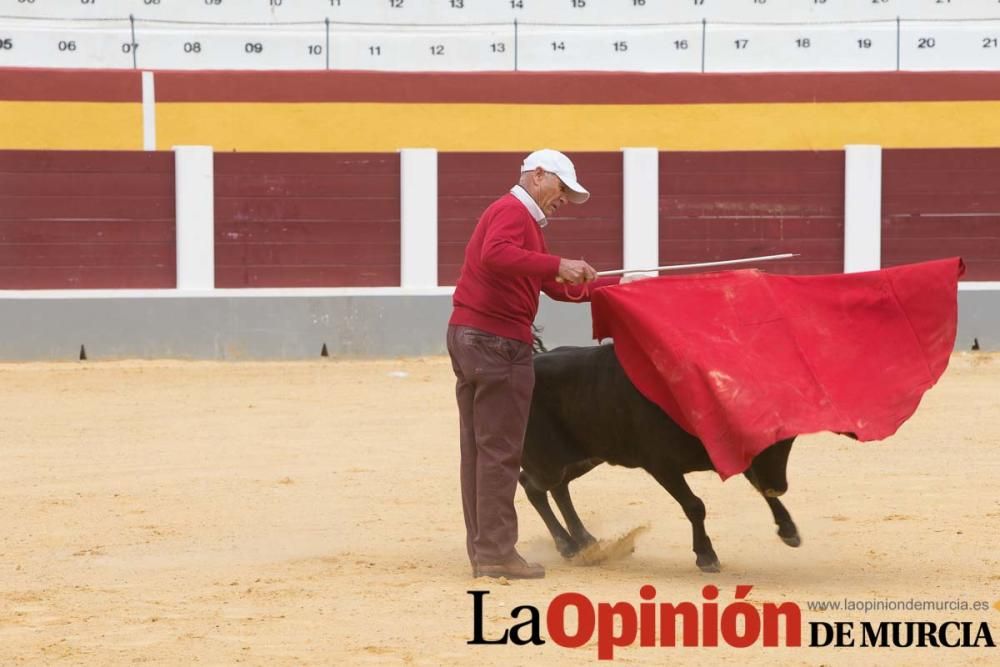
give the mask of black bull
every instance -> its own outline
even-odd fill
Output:
[[[668,415],[638,392],[619,364],[612,345],[590,347],[563,347],[534,356],[536,379],[522,457],[520,483],[549,530],[561,555],[568,558],[595,540],[582,523],[573,506],[567,485],[601,463],[644,469],[658,481],[680,505],[692,526],[696,563],[703,571],[718,572],[720,563],[705,529],[705,504],[692,491],[683,477],[688,472],[714,469],[702,442],[679,427]],[[787,490],[786,463],[794,437],[772,445],[757,456],[744,474],[765,499],[778,527],[778,535],[788,546],[800,546],[798,530],[778,497]],[[548,503],[547,492],[551,494],[566,521],[564,528]]]

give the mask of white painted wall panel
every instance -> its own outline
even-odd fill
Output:
[[[875,71],[896,69],[895,23],[873,23],[844,25],[819,25],[802,24],[782,26],[729,25],[709,27],[706,38],[706,70],[717,72],[818,71]]]
[[[446,28],[394,29],[358,27],[349,31],[340,26],[334,26],[331,35],[331,67],[337,69],[370,69],[400,71],[509,71],[514,69],[514,26],[501,25],[494,28],[481,28],[474,32],[467,29]]]
[[[677,27],[575,27],[570,29],[553,27],[518,27],[518,69],[539,71],[568,70],[644,71],[651,72],[682,71],[697,72],[701,67],[700,39],[701,25],[692,25]]]
[[[901,24],[900,38],[900,68],[906,70],[1000,70],[1000,20],[946,24],[931,22],[905,22]]]
[[[176,272],[177,290],[209,290],[215,287],[214,238],[214,154],[211,146],[178,146],[173,149],[175,154],[176,259]]]
[[[672,72],[701,71],[704,40],[704,69],[709,72],[818,71],[876,71],[897,69],[920,70],[1000,70],[1000,2],[989,0],[0,0],[0,66],[112,68],[132,67],[131,29],[134,25],[137,67],[183,69],[348,69],[400,71],[582,70]]]
[[[255,27],[242,29],[158,24],[165,27],[149,28],[147,23],[136,31],[140,46],[137,59],[139,67],[151,69],[239,69],[243,70],[284,69],[290,70],[321,69],[325,67],[325,31],[322,25],[308,26],[284,26],[280,29],[264,27]]]
[[[105,68],[129,68],[133,66],[129,21],[57,23],[0,23],[0,67]]]

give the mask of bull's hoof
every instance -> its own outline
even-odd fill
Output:
[[[802,538],[797,535],[783,535],[780,533],[778,533],[778,537],[780,537],[782,542],[786,544],[791,547],[797,547],[802,546]]]
[[[783,495],[787,491],[770,488],[768,488],[763,491],[763,496],[770,498],[777,498]]]
[[[721,565],[717,557],[713,554],[708,554],[706,555],[699,555],[696,560],[696,564],[702,572],[711,573],[718,573],[721,569]]]
[[[799,547],[802,542],[801,538],[794,524],[789,523],[779,526],[778,535],[785,544],[791,547]]]
[[[557,539],[555,542],[556,547],[561,556],[567,560],[571,559],[577,555],[581,549],[581,546],[573,540]]]

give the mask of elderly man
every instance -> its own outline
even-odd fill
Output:
[[[543,566],[525,561],[515,549],[518,531],[514,500],[534,380],[531,327],[537,312],[540,290],[557,300],[589,301],[591,289],[618,283],[618,278],[597,278],[595,270],[585,261],[562,258],[548,253],[542,232],[548,218],[568,202],[582,205],[590,194],[577,180],[573,163],[559,151],[545,149],[529,154],[522,164],[519,182],[483,212],[468,244],[453,300],[454,307],[447,331],[447,345],[457,379],[456,392],[460,416],[461,483],[468,552],[474,576],[518,578],[543,578]]]

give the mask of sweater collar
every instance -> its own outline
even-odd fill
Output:
[[[540,227],[544,228],[548,222],[542,210],[528,192],[521,185],[515,185],[509,192],[518,199],[525,207]]]

